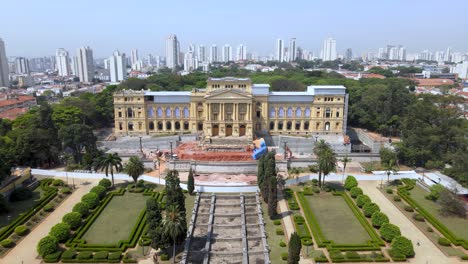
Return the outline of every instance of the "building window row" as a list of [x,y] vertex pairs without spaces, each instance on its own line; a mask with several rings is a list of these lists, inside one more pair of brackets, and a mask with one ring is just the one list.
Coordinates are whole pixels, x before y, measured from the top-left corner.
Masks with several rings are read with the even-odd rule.
[[[291,131],[294,126],[294,130],[299,131],[306,131],[310,129],[310,122],[306,120],[303,124],[303,127],[301,127],[301,122],[299,121],[288,121],[286,122],[280,121],[276,123],[272,120],[269,125],[269,129],[273,131],[275,130],[290,131]],[[325,122],[323,129],[323,131],[329,131],[331,130],[331,126],[330,122]],[[321,127],[321,123],[320,122],[316,122],[315,130],[318,131],[322,129]],[[338,130],[340,127],[340,122],[336,122],[335,124],[335,128],[333,129]]]
[[275,107],[271,107],[269,117],[272,118],[278,117],[281,118],[287,117],[291,117],[295,116],[296,117],[300,117],[304,116],[306,117],[310,117],[311,113],[310,107],[306,107],[304,111],[303,111],[300,106],[294,109],[291,107],[279,107],[277,111]]
[[[170,117],[175,116],[173,117],[180,118],[181,116],[184,118],[189,118],[190,116],[189,110],[188,107],[184,107],[181,111],[181,108],[177,107],[173,108],[172,110],[169,106],[164,109],[162,107],[158,107],[156,110],[156,116],[159,118],[166,117]],[[155,116],[154,109],[153,107],[149,107],[148,110],[148,116],[149,118],[153,118]]]

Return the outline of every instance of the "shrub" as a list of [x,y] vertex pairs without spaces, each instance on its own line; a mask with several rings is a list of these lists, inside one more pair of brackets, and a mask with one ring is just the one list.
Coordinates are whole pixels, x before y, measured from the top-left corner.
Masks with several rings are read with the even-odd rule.
[[332,260],[332,262],[335,260],[344,260],[345,258],[340,250],[331,250],[330,252],[330,256]]
[[54,186],[63,186],[64,184],[63,180],[59,179],[54,179],[56,180],[53,180],[51,184]]
[[279,246],[282,247],[286,247],[286,243],[284,241],[280,241]]
[[46,255],[44,258],[44,262],[47,263],[57,263],[59,260],[62,253],[61,251],[57,251],[51,254]]
[[137,184],[137,188],[138,187],[142,188],[145,187],[145,181],[141,179],[142,180],[138,180]]
[[308,186],[306,187],[304,187],[303,192],[304,195],[313,195],[312,187]]
[[440,184],[437,184],[430,186],[430,194],[426,195],[425,198],[429,200],[436,201],[440,198],[440,193],[446,188],[442,185]]
[[68,224],[64,223],[59,223],[52,227],[49,233],[49,235],[54,237],[57,238],[58,242],[63,242],[67,240],[70,236],[70,227]]
[[1,241],[0,244],[3,248],[10,248],[14,246],[14,242],[10,239],[5,239]]
[[315,193],[320,193],[320,189],[319,188],[314,186],[313,188],[312,186],[312,191]]
[[392,242],[391,246],[391,250],[396,254],[401,254],[405,256],[406,257],[414,257],[415,254],[413,246],[411,242],[412,241],[407,238],[402,236],[397,236]]
[[104,178],[100,180],[98,184],[98,185],[106,188],[106,189],[111,187],[112,185],[111,181],[108,179]]
[[447,238],[443,237],[439,237],[438,240],[438,244],[444,246],[451,246],[451,243]]
[[110,252],[108,255],[108,260],[120,260],[121,256],[121,252]]
[[386,193],[391,194],[393,194],[393,190],[391,188],[387,188],[386,191]]
[[429,226],[425,229],[429,232],[434,232],[433,228]]
[[281,225],[281,220],[274,220],[273,223],[275,225]]
[[69,187],[65,187],[61,189],[61,193],[66,194],[70,194],[72,192],[70,188]]
[[276,229],[276,234],[279,235],[284,235],[284,233],[283,229],[279,227],[279,228]]
[[468,255],[465,255],[461,256],[461,259],[464,260],[468,260]]
[[424,216],[420,215],[422,214],[416,213],[414,214],[412,215],[414,216],[412,216],[414,220],[421,222],[424,222],[425,220]]
[[414,212],[413,206],[412,208],[410,205],[405,205],[404,208],[405,211],[410,212]]
[[86,217],[88,215],[89,211],[89,205],[87,203],[83,202],[76,203],[72,210],[74,212],[80,213],[83,216],[81,217]]
[[401,199],[400,196],[396,195],[394,197],[393,195],[393,200],[398,202],[402,200]]
[[294,202],[290,202],[289,204],[289,208],[292,210],[298,210],[300,209],[298,204]]
[[26,233],[30,230],[24,225],[21,225],[17,226],[14,230],[15,234],[20,235],[18,236],[22,236],[26,234],[28,234]]
[[97,194],[95,193],[90,192],[82,197],[81,201],[87,203],[91,209],[95,208],[99,203],[99,198]]
[[371,199],[366,195],[362,194],[357,196],[356,203],[359,208],[362,208],[366,203],[371,202]]
[[312,184],[313,185],[317,185],[318,183],[318,179],[313,179],[311,180]]
[[160,255],[161,262],[162,261],[168,261],[169,259],[169,258],[168,254],[164,254],[164,253]]
[[389,223],[389,219],[387,215],[381,212],[375,212],[372,214],[371,221],[373,226],[379,229],[380,229],[381,226],[386,223]]
[[92,258],[92,252],[90,251],[82,251],[77,254],[76,259],[81,260],[88,260]]
[[301,244],[305,246],[309,246],[313,245],[313,242],[311,238],[301,238]]
[[106,193],[106,188],[102,186],[98,186],[100,185],[93,187],[90,191],[90,193],[94,193],[98,195],[99,199],[101,199],[105,197]]
[[362,257],[355,251],[347,251],[345,254],[346,258],[349,259],[359,259]]
[[10,202],[23,201],[31,198],[33,194],[32,191],[27,188],[22,187],[16,188],[18,189],[13,190],[9,198]]
[[57,251],[58,249],[58,241],[55,237],[51,236],[46,236],[40,240],[37,246],[37,251],[39,255],[43,257],[49,254],[51,254]]
[[389,223],[386,223],[381,226],[380,231],[381,236],[385,241],[390,242],[396,237],[400,236],[401,234],[399,227]]
[[345,183],[344,185],[345,189],[350,190],[351,190],[351,188],[358,186],[358,182],[357,182],[356,178],[350,175],[346,177]]
[[284,252],[285,253],[281,253],[281,259],[285,261],[288,260],[288,253]]
[[76,256],[76,252],[73,250],[67,250],[63,252],[62,255],[62,259],[72,259]]
[[54,209],[53,205],[49,204],[48,204],[44,206],[43,209],[45,212],[50,212],[54,210]]
[[139,241],[139,245],[142,246],[149,246],[151,244],[152,240],[149,238],[143,237],[145,238],[141,238]]
[[81,225],[82,221],[82,216],[80,213],[76,212],[72,212],[65,214],[63,218],[62,219],[63,222],[69,225],[71,229],[75,229],[79,227]]
[[108,253],[110,252],[106,251],[99,251],[94,254],[93,259],[98,260],[106,260],[108,257]]
[[363,212],[366,217],[371,217],[374,212],[380,211],[380,209],[377,204],[371,202],[367,202],[363,207]]
[[361,188],[357,187],[354,187],[350,189],[350,193],[352,198],[356,198],[359,195],[363,194],[363,192]]

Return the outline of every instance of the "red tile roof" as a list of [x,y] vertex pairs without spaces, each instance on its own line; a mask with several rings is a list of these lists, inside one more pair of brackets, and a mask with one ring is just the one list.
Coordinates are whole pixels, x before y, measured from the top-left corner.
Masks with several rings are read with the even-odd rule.
[[418,84],[418,86],[434,86],[453,85],[454,83],[454,81],[449,79],[414,79]]
[[0,100],[0,107],[2,107],[6,106],[19,104],[28,101],[35,101],[35,99],[33,96],[19,95],[15,98],[3,100]]

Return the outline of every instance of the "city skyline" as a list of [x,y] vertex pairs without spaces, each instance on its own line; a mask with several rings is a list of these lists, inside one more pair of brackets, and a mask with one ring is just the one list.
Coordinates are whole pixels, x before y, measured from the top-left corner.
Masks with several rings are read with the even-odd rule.
[[[220,47],[227,43],[234,47],[243,44],[249,47],[249,52],[255,52],[262,57],[275,53],[275,40],[279,38],[286,40],[296,38],[298,47],[319,53],[324,39],[330,36],[337,40],[337,52],[343,54],[347,48],[352,48],[355,54],[367,51],[377,51],[379,47],[392,43],[400,44],[406,47],[409,52],[419,52],[426,49],[434,51],[444,50],[448,47],[462,51],[468,46],[468,39],[463,29],[468,27],[468,22],[450,15],[455,5],[459,10],[468,7],[467,1],[453,0],[443,6],[430,4],[436,1],[426,1],[424,5],[410,2],[396,1],[389,3],[382,3],[377,6],[371,1],[334,1],[330,3],[311,3],[304,1],[293,2],[300,7],[292,14],[281,12],[281,6],[270,5],[263,1],[252,3],[246,1],[232,7],[232,14],[246,9],[255,13],[255,19],[232,19],[220,20],[219,25],[214,25],[210,16],[200,16],[200,12],[192,12],[204,6],[204,2],[190,3],[183,3],[184,8],[180,8],[180,1],[155,4],[146,0],[136,5],[126,5],[92,2],[93,9],[86,9],[94,19],[78,22],[67,17],[68,12],[44,12],[56,8],[62,4],[54,0],[37,3],[31,0],[26,0],[21,6],[29,6],[19,22],[14,12],[5,12],[5,17],[0,22],[0,37],[6,42],[6,52],[8,56],[29,57],[51,56],[57,48],[64,48],[69,51],[81,46],[90,46],[93,50],[95,58],[104,58],[109,56],[115,48],[129,53],[131,49],[136,48],[143,54],[165,55],[165,38],[170,34],[177,34],[181,43],[180,51],[185,51],[190,43],[203,44],[209,48],[213,43]],[[19,4],[12,2],[2,3],[5,10],[16,10]],[[76,13],[83,12],[87,4],[73,6],[70,12]],[[210,6],[205,12],[218,13],[224,11],[220,6]],[[120,21],[113,16],[119,12],[128,15],[127,19]],[[427,14],[437,12],[438,17],[436,21],[427,19]],[[41,26],[52,30],[37,30],[38,21]],[[282,14],[280,19],[272,17],[272,13]],[[133,13],[138,14],[138,19],[131,19]],[[299,19],[312,15],[315,19]],[[256,30],[251,30],[253,25],[257,25]],[[174,14],[168,10],[178,10]],[[29,45],[33,39],[35,45]]]

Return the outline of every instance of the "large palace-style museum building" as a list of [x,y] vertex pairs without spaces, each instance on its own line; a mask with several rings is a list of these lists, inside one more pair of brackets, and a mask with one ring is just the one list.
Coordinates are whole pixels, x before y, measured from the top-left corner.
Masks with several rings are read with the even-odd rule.
[[253,138],[256,131],[264,133],[290,135],[343,134],[346,130],[348,99],[345,86],[308,86],[305,92],[271,92],[269,84],[253,84],[249,78],[240,78],[226,77],[224,78],[208,78],[206,89],[198,88],[191,91],[163,92],[125,90],[117,92],[114,96],[115,122],[115,136],[130,136],[189,133],[203,132],[205,137],[238,137]]

